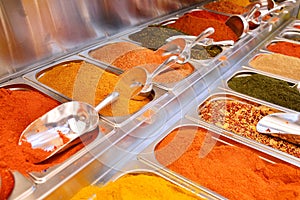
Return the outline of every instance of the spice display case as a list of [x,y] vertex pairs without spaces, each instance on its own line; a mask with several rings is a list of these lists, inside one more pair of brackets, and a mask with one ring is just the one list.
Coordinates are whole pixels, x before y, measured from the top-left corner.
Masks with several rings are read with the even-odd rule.
[[[104,135],[96,139],[64,162],[44,172],[34,172],[21,179],[16,177],[16,185],[9,199],[63,199],[70,198],[84,187],[93,184],[106,183],[118,176],[125,171],[123,167],[133,162],[128,172],[144,171],[140,169],[151,169],[150,171],[189,189],[198,194],[205,199],[223,199],[224,197],[186,178],[163,168],[159,165],[147,162],[152,160],[140,153],[149,149],[149,145],[160,140],[174,128],[186,123],[216,132],[226,145],[231,142],[249,148],[266,157],[273,162],[283,161],[299,167],[299,160],[294,157],[239,136],[199,120],[197,113],[194,117],[190,112],[196,112],[198,106],[217,88],[222,87],[221,92],[230,91],[226,86],[226,80],[239,69],[243,68],[245,63],[258,52],[260,47],[266,44],[270,37],[274,38],[285,27],[293,21],[293,17],[299,3],[298,1],[294,6],[287,7],[275,17],[276,20],[264,22],[254,30],[247,33],[230,47],[223,48],[222,52],[213,58],[203,61],[193,59],[189,62],[194,66],[194,72],[181,81],[172,85],[167,85],[155,82],[153,100],[132,115],[119,118],[100,116],[100,122],[99,129],[95,131],[107,130]],[[185,13],[197,10],[204,10],[203,3],[183,9],[170,14],[159,17],[134,26],[129,26],[124,30],[93,43],[87,42],[85,46],[71,50],[69,45],[67,53],[58,58],[46,60],[41,63],[35,64],[22,73],[18,72],[12,76],[27,83],[54,98],[58,98],[60,103],[73,100],[60,92],[39,82],[38,78],[43,76],[44,72],[54,67],[58,64],[71,61],[83,61],[91,63],[102,69],[111,70],[119,75],[123,71],[104,62],[98,61],[90,56],[89,52],[105,45],[117,42],[130,42],[134,44],[141,45],[130,39],[130,35],[152,25],[168,22],[173,22]],[[255,102],[266,103],[231,91],[229,92],[241,98],[251,99]],[[27,186],[29,181],[29,186],[21,192],[16,187],[23,184]],[[137,157],[146,162],[146,166],[138,162]],[[11,83],[5,79],[3,85]],[[285,108],[273,106],[278,110]]]

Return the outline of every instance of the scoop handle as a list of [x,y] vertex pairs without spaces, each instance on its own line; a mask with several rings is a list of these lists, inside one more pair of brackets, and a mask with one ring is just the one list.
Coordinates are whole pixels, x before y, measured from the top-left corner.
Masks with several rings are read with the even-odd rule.
[[95,110],[98,112],[102,109],[109,104],[114,102],[115,101],[116,101],[119,96],[119,93],[114,91],[115,92],[113,92],[110,94],[95,107]]
[[168,68],[172,65],[175,64],[178,59],[178,56],[174,55],[172,56],[171,56],[167,59],[160,65],[154,70],[150,76],[151,79],[155,77],[155,76],[159,74]]

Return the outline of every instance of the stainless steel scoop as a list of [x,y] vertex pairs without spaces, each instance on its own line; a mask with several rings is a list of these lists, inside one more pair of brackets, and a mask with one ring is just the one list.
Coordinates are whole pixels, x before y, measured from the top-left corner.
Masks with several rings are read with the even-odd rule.
[[[131,86],[136,88],[135,92],[132,94],[131,99],[141,101],[148,97],[150,94],[153,88],[153,78],[159,74],[166,70],[171,66],[175,64],[178,59],[178,56],[172,55],[174,56],[171,56],[161,64],[151,73],[150,73],[143,67],[136,67],[123,73],[122,76],[131,77],[136,78],[134,77],[139,77],[140,80],[133,83]],[[143,77],[143,80],[141,80],[141,77]]]
[[298,113],[273,113],[262,118],[258,123],[256,127],[257,131],[261,133],[268,134],[285,140],[295,144],[300,145],[300,114]]
[[208,28],[200,34],[192,41],[188,41],[182,38],[177,38],[173,40],[170,40],[167,44],[162,46],[157,52],[163,52],[163,55],[171,54],[172,55],[156,68],[152,73],[148,73],[143,67],[138,67],[125,71],[121,76],[133,77],[132,79],[135,77],[146,77],[144,80],[138,81],[132,84],[131,87],[135,87],[140,89],[137,89],[134,95],[132,95],[131,99],[138,100],[143,100],[148,97],[152,90],[153,86],[153,78],[159,74],[164,72],[166,70],[171,66],[177,63],[181,64],[185,64],[190,60],[192,47],[196,45],[200,41],[206,38],[210,35],[214,33],[214,28]]
[[228,18],[225,23],[237,36],[239,38],[244,36],[249,30],[249,21],[260,8],[260,4],[255,4],[250,10],[246,16],[245,17],[241,15],[233,15]]
[[[272,3],[273,1],[268,2],[268,11],[258,16],[258,17],[252,18],[249,20],[249,24],[250,22],[253,30],[254,29],[260,25],[265,17],[274,13],[275,12],[284,8],[287,6],[290,6],[294,4],[296,2],[293,0],[287,0],[278,4],[274,4]],[[270,8],[269,6],[270,4]]]
[[64,103],[53,109],[31,123],[22,133],[17,144],[22,145],[23,142],[29,142],[34,150],[38,148],[50,153],[45,157],[41,158],[35,162],[37,163],[41,162],[51,157],[56,154],[65,150],[76,143],[80,142],[80,140],[76,140],[84,134],[96,129],[97,125],[98,127],[99,117],[98,112],[103,108],[114,101],[118,98],[119,94],[118,92],[113,92],[108,96],[94,108],[94,107],[86,103],[77,101],[73,101]]
[[181,64],[185,64],[186,63],[190,60],[191,56],[191,52],[192,48],[200,42],[204,40],[215,32],[215,29],[211,27],[209,27],[197,36],[194,40],[190,41],[186,41],[186,44],[182,52],[178,55],[179,57],[177,63]]
[[[274,0],[267,0],[267,9],[270,10],[277,6],[279,5],[277,4],[276,4]],[[289,3],[292,4],[296,3],[296,0],[286,0],[283,2],[280,3],[285,3],[285,4]]]

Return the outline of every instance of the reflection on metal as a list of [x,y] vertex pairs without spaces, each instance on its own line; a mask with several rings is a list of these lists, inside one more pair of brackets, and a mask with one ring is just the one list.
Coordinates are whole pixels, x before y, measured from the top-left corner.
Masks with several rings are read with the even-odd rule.
[[1,46],[0,51],[0,79],[6,78],[10,75],[23,71],[47,60],[53,59],[68,53],[73,52],[115,34],[128,27],[133,26],[154,18],[171,12],[192,4],[203,1],[204,0],[176,0],[163,0],[159,1],[145,0],[125,0],[121,1],[115,0],[91,0],[87,1],[83,0],[70,0],[66,1],[56,0],[45,0],[41,1],[35,0],[0,0],[0,42]]

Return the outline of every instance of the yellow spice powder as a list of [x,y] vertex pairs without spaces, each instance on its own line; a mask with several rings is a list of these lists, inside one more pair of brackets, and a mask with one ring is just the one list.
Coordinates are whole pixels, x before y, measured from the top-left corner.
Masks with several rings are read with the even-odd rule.
[[103,199],[107,200],[120,199],[124,200],[143,199],[156,200],[166,199],[187,200],[191,200],[202,199],[196,196],[195,195],[164,179],[155,175],[141,174],[136,175],[126,175],[120,178],[113,182],[111,182],[106,185],[102,187],[94,186],[89,186],[82,189],[70,200],[91,199]]
[[249,5],[250,3],[250,1],[248,0],[231,0],[229,1],[239,6],[241,6],[245,7]]
[[[82,61],[77,62],[73,60],[72,62],[68,62],[61,65],[58,65],[46,71],[42,76],[38,77],[38,80],[42,83],[68,97],[78,101],[83,101],[95,106],[114,90],[119,78],[116,74],[110,73],[92,64]],[[102,109],[99,113],[104,116],[122,116],[132,114],[140,109],[150,101],[150,99],[146,99],[142,101],[136,101],[132,100],[127,97],[120,96],[118,100],[111,105],[109,105]]]

